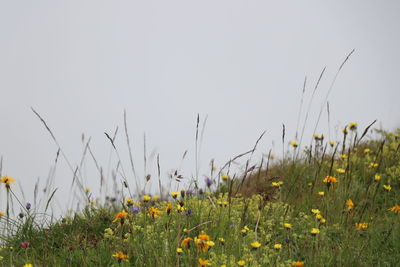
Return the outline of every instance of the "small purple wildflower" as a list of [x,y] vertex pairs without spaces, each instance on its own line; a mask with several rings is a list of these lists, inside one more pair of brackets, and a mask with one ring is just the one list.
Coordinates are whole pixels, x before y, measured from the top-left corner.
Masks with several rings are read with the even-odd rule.
[[26,205],[26,209],[29,210],[31,209],[31,203],[28,202]]
[[188,209],[186,212],[186,216],[190,217],[191,215],[192,217],[192,213],[191,209]]
[[191,190],[186,190],[186,195],[190,196],[195,194],[194,193],[192,190]]
[[130,207],[132,214],[138,214],[139,213],[141,209],[138,207],[132,207],[134,206]]
[[205,182],[208,188],[210,188],[213,183],[213,181],[211,179],[207,177],[206,179],[205,177]]

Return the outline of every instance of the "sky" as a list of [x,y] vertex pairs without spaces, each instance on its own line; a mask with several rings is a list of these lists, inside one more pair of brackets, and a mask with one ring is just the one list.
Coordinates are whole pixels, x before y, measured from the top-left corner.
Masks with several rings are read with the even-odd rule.
[[[199,161],[200,176],[208,173],[210,160],[214,159],[217,167],[238,154],[251,149],[262,132],[266,131],[255,157],[257,161],[271,149],[278,155],[281,150],[282,123],[286,125],[286,141],[293,140],[297,129],[303,128],[306,110],[310,106],[305,135],[311,137],[321,108],[323,112],[317,131],[337,141],[340,129],[350,121],[358,122],[361,130],[377,118],[375,126],[390,130],[400,126],[399,86],[400,48],[400,3],[396,1],[207,1],[142,1],[60,0],[12,1],[0,0],[0,155],[3,159],[2,175],[14,177],[23,188],[24,196],[16,189],[22,201],[33,201],[33,188],[38,178],[43,189],[58,150],[50,135],[32,111],[31,106],[42,116],[53,132],[73,168],[80,163],[85,144],[82,140],[82,132],[86,141],[91,137],[90,148],[108,177],[118,160],[104,132],[111,134],[119,127],[115,143],[129,181],[134,184],[124,132],[124,109],[126,113],[134,162],[141,185],[146,174],[156,175],[156,154],[160,156],[162,183],[169,184],[168,172],[178,167],[187,180],[195,174],[195,135],[197,113],[201,122],[206,121]],[[60,157],[55,171],[53,188],[57,188],[53,209],[65,207],[73,174],[64,158]],[[94,196],[98,194],[99,175],[92,160],[88,157],[82,174],[84,186],[92,188]],[[328,126],[325,99],[339,66],[353,49],[355,50],[340,72],[329,95],[330,121]],[[310,105],[311,96],[320,73],[327,67]],[[144,133],[146,137],[147,166],[144,168]],[[302,110],[300,106],[305,77],[307,77]],[[152,178],[148,190],[156,190],[157,182]],[[181,163],[182,154],[187,150],[186,159]],[[4,189],[1,202],[0,209],[4,207]],[[184,186],[178,185],[174,182],[173,189]]]

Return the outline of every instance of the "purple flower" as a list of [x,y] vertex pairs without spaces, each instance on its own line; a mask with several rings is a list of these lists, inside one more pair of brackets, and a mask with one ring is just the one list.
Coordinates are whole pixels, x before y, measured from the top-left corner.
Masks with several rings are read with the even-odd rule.
[[213,181],[211,179],[207,177],[206,179],[205,177],[205,182],[208,188],[210,188],[213,183]]
[[194,193],[192,190],[191,190],[186,190],[186,195],[190,196],[195,194]]
[[192,213],[191,209],[188,209],[186,212],[186,216],[190,217],[191,215],[192,217]]
[[130,208],[132,212],[132,214],[138,214],[139,213],[141,209],[138,207],[132,207],[134,206],[130,207]]
[[30,245],[30,243],[26,241],[20,243],[21,247],[26,248],[28,248]]
[[26,209],[29,210],[31,209],[31,203],[28,202],[26,205]]

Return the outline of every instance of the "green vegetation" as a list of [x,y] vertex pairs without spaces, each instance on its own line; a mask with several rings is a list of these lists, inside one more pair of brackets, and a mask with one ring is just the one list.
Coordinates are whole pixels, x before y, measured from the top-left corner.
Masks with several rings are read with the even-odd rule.
[[[204,189],[198,189],[194,186],[178,192],[165,192],[160,195],[142,195],[135,199],[118,196],[111,198],[103,205],[97,205],[90,198],[90,189],[86,189],[87,202],[83,212],[71,215],[54,222],[44,215],[33,212],[30,206],[20,203],[25,211],[18,217],[7,216],[8,210],[1,213],[0,221],[3,245],[0,252],[0,266],[23,266],[27,264],[38,266],[257,266],[397,266],[400,261],[400,129],[395,132],[377,131],[380,137],[364,141],[368,128],[358,136],[357,124],[351,122],[343,131],[343,139],[340,143],[327,140],[322,136],[315,135],[312,144],[303,150],[294,142],[290,142],[289,149],[281,159],[274,159],[270,152],[258,166],[246,166],[244,173],[233,175],[229,173],[229,164],[220,170],[212,170]],[[7,194],[7,200],[18,200],[13,190],[13,179],[3,175],[1,190]]]

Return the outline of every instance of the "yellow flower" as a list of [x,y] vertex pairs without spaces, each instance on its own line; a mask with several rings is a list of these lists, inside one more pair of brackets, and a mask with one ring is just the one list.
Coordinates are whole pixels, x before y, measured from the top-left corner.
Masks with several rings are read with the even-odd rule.
[[241,231],[242,234],[246,234],[250,229],[246,226],[244,226],[244,227]]
[[315,215],[320,214],[320,213],[319,209],[311,209],[311,212]]
[[364,222],[362,223],[355,223],[355,227],[358,229],[367,229],[369,225],[369,223]]
[[154,201],[156,201],[160,200],[160,196],[158,195],[154,195],[153,198]]
[[316,235],[320,233],[320,230],[317,228],[312,228],[310,232],[312,235]]
[[178,197],[179,193],[180,192],[171,192],[171,196],[175,199]]
[[285,182],[281,181],[278,181],[280,182],[273,182],[270,184],[274,187],[279,187]]
[[194,241],[197,245],[198,246],[198,250],[201,251],[205,252],[208,251],[209,248],[215,245],[214,242],[210,241],[210,237],[207,235],[203,233],[200,233],[197,238],[195,237]]
[[371,150],[369,148],[365,148],[364,151],[364,153],[370,153]]
[[227,175],[221,175],[221,179],[224,181],[227,181],[229,178],[229,176]]
[[308,183],[307,186],[311,187],[313,184],[312,183]]
[[298,143],[295,141],[290,141],[289,143],[292,147],[297,148],[298,147]]
[[333,147],[335,143],[335,142],[331,140],[332,141],[329,141],[330,146]]
[[127,205],[128,206],[132,206],[134,202],[133,203],[133,199],[129,198],[126,198],[125,201]]
[[282,248],[282,244],[280,244],[278,243],[274,245],[274,249],[279,250]]
[[251,243],[252,248],[254,249],[258,249],[261,245],[261,243],[257,241],[255,241]]
[[381,175],[377,174],[375,174],[374,179],[376,181],[382,180],[381,179]]
[[321,221],[319,222],[323,224],[326,223],[326,219],[324,218],[322,218],[318,221]]
[[145,202],[149,202],[151,200],[151,196],[147,195],[144,195],[143,198],[144,203]]
[[240,266],[245,266],[245,261],[243,260],[241,260],[236,263]]
[[170,203],[168,203],[166,207],[166,211],[168,215],[169,215],[172,209],[172,204]]
[[221,244],[224,245],[225,243],[225,239],[221,237],[218,239]]
[[177,206],[177,210],[178,212],[182,212],[186,210],[185,209],[184,205],[181,205],[180,202]]
[[322,181],[325,183],[329,184],[333,183],[337,183],[338,181],[335,177],[331,176],[326,176],[324,180]]
[[346,172],[345,169],[341,168],[336,169],[337,172],[341,174],[342,174]]
[[371,162],[369,165],[370,168],[374,168],[378,167],[379,164],[377,163]]
[[15,182],[16,180],[8,176],[3,176],[0,180],[0,182],[4,183],[7,189],[8,188],[9,188],[11,183]]
[[316,214],[315,218],[318,220],[324,219],[322,218],[324,217],[320,214]]
[[209,247],[210,246],[206,243],[209,241],[204,241],[196,237],[195,236],[194,241],[197,246],[199,252],[201,251],[205,252],[208,251]]
[[122,210],[122,211],[117,213],[115,219],[112,221],[115,222],[120,221],[121,225],[122,224],[124,223],[124,219],[129,215],[126,211]]
[[198,238],[204,241],[209,241],[210,239],[210,237],[206,234],[202,233],[198,235]]
[[346,127],[342,129],[342,132],[346,135],[348,132],[347,127]]
[[285,223],[283,224],[284,228],[289,229],[293,228],[291,227],[293,226],[289,223]]
[[112,256],[116,258],[120,261],[128,261],[128,255],[122,252],[118,252],[112,255]]
[[208,260],[204,260],[200,258],[198,260],[200,267],[203,267],[211,265],[211,264]]
[[390,185],[383,185],[383,188],[387,191],[391,191],[391,189],[392,189]]
[[304,261],[294,261],[296,262],[292,262],[292,266],[299,267],[303,267],[304,265]]
[[325,192],[322,191],[317,193],[319,194],[317,195],[321,196],[321,197],[325,195]]
[[348,157],[348,155],[346,154],[341,154],[340,157],[342,159],[347,159]]
[[388,209],[390,211],[392,211],[396,213],[396,214],[400,214],[400,205],[394,205],[393,207]]
[[158,214],[161,214],[161,211],[156,208],[152,207],[151,207],[149,212],[147,213],[154,219],[156,218]]
[[179,248],[176,249],[176,252],[179,254],[183,253],[183,249],[179,247]]
[[188,237],[184,239],[183,239],[181,243],[182,248],[183,247],[188,246],[186,247],[190,248],[190,241],[193,241],[193,238],[189,237]]
[[86,187],[85,190],[86,193],[88,193],[92,190],[88,187]]
[[4,216],[5,214],[6,213],[0,212],[0,217]]
[[207,244],[210,248],[214,246],[215,246],[215,242],[214,242],[210,240],[210,241],[205,242],[207,243]]
[[31,264],[24,264],[23,267],[33,267],[33,265]]
[[352,200],[350,199],[349,198],[346,202],[347,210],[350,211],[354,208],[354,204]]
[[357,129],[357,123],[355,122],[350,122],[348,126],[350,130],[352,130],[353,131]]

